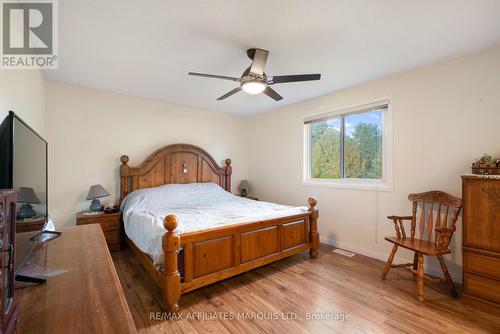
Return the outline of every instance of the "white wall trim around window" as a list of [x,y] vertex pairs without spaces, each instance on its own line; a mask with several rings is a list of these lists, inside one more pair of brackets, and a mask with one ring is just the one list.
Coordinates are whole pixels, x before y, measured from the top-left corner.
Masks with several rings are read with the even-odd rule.
[[[394,147],[393,112],[391,100],[388,98],[381,98],[365,104],[340,109],[335,111],[309,116],[303,119],[304,126],[303,127],[304,138],[303,143],[303,171],[301,184],[305,186],[311,186],[328,187],[346,189],[380,191],[386,191],[390,192],[394,191]],[[312,121],[322,120],[352,114],[360,113],[383,105],[387,105],[387,109],[382,115],[382,179],[359,179],[351,178],[329,179],[321,179],[311,178],[311,127],[306,124]]]

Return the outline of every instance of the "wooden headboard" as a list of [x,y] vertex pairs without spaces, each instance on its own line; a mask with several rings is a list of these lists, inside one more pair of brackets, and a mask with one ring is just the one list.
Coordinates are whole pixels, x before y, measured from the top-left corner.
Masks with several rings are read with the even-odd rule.
[[204,150],[196,146],[188,144],[172,144],[159,149],[153,153],[140,165],[136,167],[131,167],[128,165],[129,157],[123,154],[120,159],[122,163],[120,167],[120,202],[130,192],[138,189],[158,186],[166,184],[175,184],[196,183],[213,182],[218,184],[226,190],[230,192],[232,167],[230,158],[225,160],[225,167],[220,167],[211,155]]

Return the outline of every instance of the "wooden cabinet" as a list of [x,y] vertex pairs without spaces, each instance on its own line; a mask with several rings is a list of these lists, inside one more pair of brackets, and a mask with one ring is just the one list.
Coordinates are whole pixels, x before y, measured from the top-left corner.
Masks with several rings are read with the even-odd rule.
[[470,176],[462,176],[463,186],[463,254],[464,287],[463,298],[477,300],[500,307],[500,176]]
[[12,333],[15,325],[16,320],[19,314],[19,310],[14,300],[15,260],[15,232],[16,200],[17,196],[15,191],[0,191],[0,313],[0,334],[5,333]]
[[104,234],[108,246],[111,251],[117,251],[121,249],[121,212],[116,212],[118,213],[107,214],[89,215],[85,215],[81,213],[77,213],[77,225],[96,224],[100,225]]

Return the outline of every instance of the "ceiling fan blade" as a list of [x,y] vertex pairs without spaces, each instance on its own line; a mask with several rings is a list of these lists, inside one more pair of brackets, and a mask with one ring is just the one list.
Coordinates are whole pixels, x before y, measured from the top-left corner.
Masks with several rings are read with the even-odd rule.
[[219,100],[223,100],[235,94],[240,91],[241,91],[241,88],[239,87],[236,88],[223,95],[216,99]]
[[263,92],[266,95],[270,97],[276,101],[282,100],[284,98],[280,95],[274,90],[268,86],[267,86]]
[[204,77],[211,78],[227,80],[235,81],[239,82],[240,80],[240,78],[227,76],[216,75],[208,74],[193,72],[189,72],[188,75]]
[[267,60],[269,52],[270,51],[259,49],[255,49],[255,53],[253,57],[252,64],[250,69],[250,73],[255,75],[262,76],[264,75],[264,70]]
[[321,74],[304,74],[300,75],[292,75],[274,76],[270,77],[270,80],[268,80],[268,84],[284,83],[291,82],[309,81],[316,80],[320,80],[321,78]]

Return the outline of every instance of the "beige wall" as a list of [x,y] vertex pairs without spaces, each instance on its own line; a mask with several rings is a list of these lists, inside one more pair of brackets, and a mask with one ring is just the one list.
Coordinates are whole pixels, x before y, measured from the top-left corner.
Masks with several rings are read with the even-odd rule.
[[47,82],[46,87],[47,115],[47,132],[50,145],[49,154],[49,210],[57,226],[71,225],[75,223],[75,213],[89,207],[90,202],[84,200],[91,184],[101,184],[113,195],[102,199],[103,203],[115,202],[119,189],[119,158],[123,153],[130,156],[130,165],[140,164],[152,151],[165,145],[175,143],[188,143],[200,146],[210,152],[220,164],[227,158],[231,158],[233,162],[233,189],[241,179],[247,177],[247,159],[246,138],[244,134],[244,118],[226,114],[101,91],[56,83]]
[[40,70],[0,70],[0,123],[8,114],[9,110],[14,111],[36,131],[41,135],[45,137],[45,120],[44,83],[44,79]]
[[[473,159],[486,152],[500,158],[500,46],[471,55],[441,62],[343,90],[251,118],[249,122],[249,131],[258,135],[252,136],[249,160],[249,180],[259,198],[277,202],[304,205],[308,195],[317,195],[320,212],[319,228],[321,241],[385,260],[391,245],[383,240],[384,235],[394,234],[392,223],[388,223],[385,217],[390,214],[410,214],[410,207],[407,198],[408,193],[440,189],[461,197],[461,184],[460,175],[469,171],[469,166]],[[385,97],[391,98],[394,117],[394,192],[382,192],[351,190],[302,185],[303,120],[305,116],[323,113],[370,102]],[[454,253],[446,259],[455,279],[460,280],[461,250],[461,222],[453,241]],[[397,253],[398,259],[412,259],[409,252],[402,250]],[[436,262],[431,262],[430,271],[439,267]]]
[[[46,130],[49,142],[50,212],[58,226],[74,224],[74,213],[88,207],[85,197],[90,184],[100,183],[113,194],[103,201],[114,202],[117,198],[119,155],[128,153],[131,165],[140,163],[150,152],[166,144],[185,142],[201,146],[213,154],[219,162],[228,157],[232,158],[234,170],[233,187],[243,178],[249,178],[255,194],[264,200],[300,205],[304,205],[309,194],[317,196],[321,215],[319,227],[322,241],[366,255],[385,260],[390,247],[383,237],[394,232],[385,218],[388,214],[409,214],[408,193],[436,189],[440,189],[461,196],[460,175],[467,172],[472,159],[486,152],[500,157],[500,110],[500,46],[478,53],[441,62],[363,84],[271,112],[247,118],[57,83],[46,83]],[[394,192],[363,191],[302,185],[303,117],[371,102],[381,98],[391,98],[394,121]],[[455,250],[447,259],[454,278],[460,281],[461,245],[461,222],[452,245]],[[411,254],[403,250],[398,253],[398,260],[411,260]],[[428,270],[437,272],[437,263],[431,261]]]

